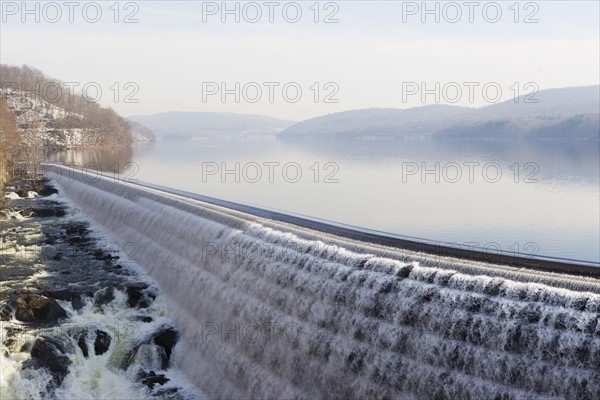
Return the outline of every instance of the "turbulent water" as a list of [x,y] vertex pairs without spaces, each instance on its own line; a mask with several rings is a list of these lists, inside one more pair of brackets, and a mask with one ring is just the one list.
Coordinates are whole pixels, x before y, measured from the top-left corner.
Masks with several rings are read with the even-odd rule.
[[[116,245],[109,243],[97,226],[91,226],[87,217],[69,207],[65,198],[56,194],[38,196],[32,191],[26,200],[13,191],[10,195],[10,210],[1,210],[11,218],[0,219],[0,400],[45,400],[124,399],[197,400],[205,397],[176,366],[183,355],[175,343],[169,362],[165,362],[165,343],[156,340],[157,335],[175,329],[163,296],[150,278],[124,255]],[[12,310],[16,299],[26,299],[30,295],[57,300],[57,307],[65,313],[59,319],[45,318],[41,309],[33,321]],[[147,376],[160,383],[153,386]]]
[[254,218],[201,203],[99,177],[95,178],[57,168],[54,175],[60,188],[79,208],[105,227],[123,247],[132,249],[129,255],[159,283],[182,337],[183,369],[199,388],[211,398],[342,399],[388,398],[417,399],[600,399],[600,284],[594,279],[570,278],[548,273],[537,273],[363,246]]

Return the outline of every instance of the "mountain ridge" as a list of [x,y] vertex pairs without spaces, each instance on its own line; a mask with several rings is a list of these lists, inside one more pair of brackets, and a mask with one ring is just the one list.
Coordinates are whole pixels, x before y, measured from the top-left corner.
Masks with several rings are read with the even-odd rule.
[[[445,104],[424,105],[405,109],[393,108],[373,108],[344,111],[311,118],[297,123],[277,134],[280,139],[319,138],[336,139],[425,136],[460,139],[524,137],[539,139],[558,139],[560,126],[571,130],[572,135],[562,138],[593,139],[600,135],[595,128],[600,106],[600,85],[549,89],[538,92],[532,97],[528,95],[478,108],[474,108]],[[537,103],[528,103],[523,100],[537,100]],[[461,129],[469,133],[461,136]]]

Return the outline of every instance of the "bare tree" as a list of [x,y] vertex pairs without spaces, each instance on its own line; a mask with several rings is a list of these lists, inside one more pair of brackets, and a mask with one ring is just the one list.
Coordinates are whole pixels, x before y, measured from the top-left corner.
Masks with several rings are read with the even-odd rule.
[[5,99],[0,95],[0,189],[3,189],[4,183],[14,175],[14,170],[15,160],[19,157],[20,143],[20,137],[17,129],[17,125],[14,117],[9,109]]

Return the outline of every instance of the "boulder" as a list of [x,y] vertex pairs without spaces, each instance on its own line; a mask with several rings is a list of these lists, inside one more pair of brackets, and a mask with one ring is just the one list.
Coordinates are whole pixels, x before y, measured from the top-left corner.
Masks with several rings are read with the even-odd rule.
[[99,306],[104,305],[109,303],[115,299],[114,287],[110,286],[104,288],[97,291],[94,295],[94,305]]
[[78,347],[82,350],[83,355],[86,359],[89,355],[89,353],[87,343],[87,333],[84,329],[84,331],[82,331],[76,335],[77,343]]
[[42,189],[38,191],[38,194],[43,197],[58,193],[57,189],[52,186],[49,184],[45,184]]
[[32,294],[30,294],[26,297],[21,297],[16,299],[17,311],[16,309],[15,318],[23,322],[54,322],[60,319],[67,317],[67,313],[54,299],[43,296]]
[[78,294],[74,294],[71,300],[71,304],[74,310],[78,310],[82,309],[85,304],[85,303],[81,297],[81,295],[77,293]]
[[106,332],[100,330],[96,330],[96,338],[94,342],[94,350],[96,355],[101,355],[108,351],[111,343],[111,339],[110,335]]
[[155,344],[159,346],[164,348],[166,357],[163,358],[161,368],[164,369],[168,368],[173,347],[174,347],[177,342],[179,335],[176,329],[172,327],[163,327],[153,335],[153,340]]
[[135,308],[148,308],[156,297],[153,293],[148,292],[148,285],[144,283],[133,283],[127,285],[125,290],[128,296],[128,302],[130,307]]
[[57,338],[46,336],[42,336],[36,340],[31,351],[31,358],[23,364],[23,369],[38,369],[42,368],[47,370],[52,376],[52,380],[49,384],[49,389],[59,387],[67,374],[70,362],[65,345]]
[[125,351],[118,364],[119,368],[126,370],[133,364],[147,345],[155,345],[159,351],[157,353],[160,358],[160,369],[166,369],[169,367],[172,351],[179,337],[177,330],[174,327],[167,325],[161,327],[150,335],[135,343]]
[[72,306],[74,310],[78,310],[83,307],[84,303],[79,292],[73,289],[67,289],[48,290],[43,293],[47,296],[59,300],[70,301]]

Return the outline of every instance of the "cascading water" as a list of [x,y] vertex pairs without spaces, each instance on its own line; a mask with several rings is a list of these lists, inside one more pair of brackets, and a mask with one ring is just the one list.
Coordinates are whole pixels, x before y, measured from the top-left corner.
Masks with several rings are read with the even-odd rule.
[[[105,227],[122,246],[132,245],[136,250],[132,257],[157,281],[168,300],[172,316],[181,332],[182,368],[210,398],[298,399],[369,398],[434,399],[600,399],[600,283],[594,279],[572,278],[555,274],[540,274],[489,265],[431,258],[426,255],[405,253],[397,258],[384,252],[360,250],[360,246],[339,246],[340,240],[299,229],[293,233],[270,223],[203,203],[112,180],[56,167],[58,187],[82,210]],[[139,356],[152,360],[152,348]]]
[[[17,195],[11,196],[10,210],[0,210],[13,218],[0,219],[0,399],[5,400],[42,400],[126,399],[196,400],[206,398],[185,376],[177,366],[182,356],[177,345],[178,334],[162,296],[154,282],[103,236],[98,226],[91,225],[86,217],[72,208],[63,196],[45,194],[38,199],[31,195],[26,200]],[[49,185],[39,184],[43,191],[51,191]],[[17,180],[21,188],[29,183]]]

